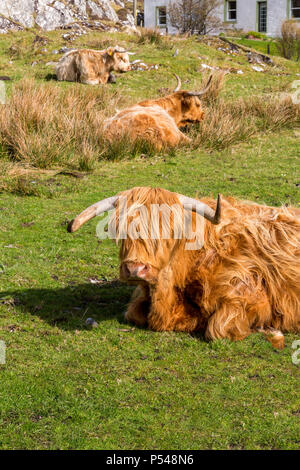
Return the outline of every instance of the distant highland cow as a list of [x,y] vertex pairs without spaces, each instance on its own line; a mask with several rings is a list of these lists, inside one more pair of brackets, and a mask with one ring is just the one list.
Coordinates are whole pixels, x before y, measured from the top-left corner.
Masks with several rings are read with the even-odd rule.
[[193,123],[199,122],[203,119],[204,114],[200,99],[210,88],[212,77],[210,77],[206,86],[203,90],[194,92],[192,91],[180,91],[181,86],[181,82],[178,76],[176,75],[178,83],[173,93],[165,97],[151,100],[145,100],[138,103],[119,112],[114,116],[106,120],[104,124],[104,129],[106,137],[109,141],[113,142],[126,136],[133,141],[140,139],[150,142],[158,151],[165,147],[174,147],[184,142],[188,143],[191,140],[179,129]]
[[121,48],[117,47],[111,47],[106,50],[101,51],[89,50],[73,50],[66,53],[59,61],[56,69],[57,79],[60,81],[65,81],[78,82],[91,85],[105,84],[112,79],[112,71],[121,72],[128,72],[131,68],[128,52]]

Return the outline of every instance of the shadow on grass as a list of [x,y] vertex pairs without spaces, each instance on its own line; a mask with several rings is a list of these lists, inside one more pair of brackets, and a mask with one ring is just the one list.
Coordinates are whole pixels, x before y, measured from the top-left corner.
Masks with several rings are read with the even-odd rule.
[[117,319],[120,323],[124,323],[123,314],[129,301],[133,289],[116,280],[109,282],[104,282],[100,284],[84,284],[72,285],[62,288],[33,288],[5,291],[0,293],[0,303],[14,308],[15,312],[37,316],[52,326],[56,326],[63,330],[86,329],[85,321],[88,317],[92,317],[99,323],[113,317]]
[[53,73],[49,73],[45,76],[45,80],[48,81],[57,81],[55,82],[59,81],[57,79],[57,75]]

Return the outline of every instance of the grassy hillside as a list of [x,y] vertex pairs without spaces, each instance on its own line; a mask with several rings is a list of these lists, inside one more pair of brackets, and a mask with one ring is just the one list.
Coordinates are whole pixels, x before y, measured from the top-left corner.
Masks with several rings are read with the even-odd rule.
[[[292,344],[300,335],[286,334],[286,348],[279,353],[258,333],[237,344],[223,340],[208,344],[200,337],[176,333],[158,333],[133,327],[124,322],[123,315],[132,290],[118,282],[118,249],[109,241],[100,242],[96,237],[96,219],[72,236],[66,232],[66,223],[91,203],[130,187],[144,185],[159,186],[191,196],[221,193],[272,205],[300,203],[299,119],[290,106],[280,107],[269,98],[290,90],[300,71],[297,64],[275,57],[276,65],[263,72],[254,71],[245,56],[224,54],[213,41],[179,38],[151,43],[134,36],[88,33],[71,45],[101,49],[109,44],[118,44],[129,48],[147,64],[159,64],[158,70],[128,72],[117,77],[117,84],[104,88],[57,82],[50,76],[52,69],[45,64],[60,57],[50,52],[65,45],[61,32],[42,33],[48,40],[46,53],[34,47],[35,31],[0,36],[0,75],[8,75],[14,80],[8,84],[8,119],[1,121],[0,193],[0,339],[7,343],[6,365],[0,365],[0,448],[7,449],[300,449],[300,366],[292,363]],[[219,101],[206,103],[208,111],[204,125],[190,131],[195,138],[194,146],[157,154],[130,148],[108,148],[97,133],[96,117],[114,114],[114,109],[147,97],[155,97],[173,87],[175,71],[187,89],[200,89],[203,76],[203,64],[245,72],[228,74]],[[87,317],[93,317],[100,325],[90,330],[84,325]],[[74,109],[81,118],[67,125]],[[72,139],[71,126],[77,131]],[[53,133],[54,123],[60,131]],[[13,122],[19,126],[14,133]],[[43,99],[48,105],[42,110]]]

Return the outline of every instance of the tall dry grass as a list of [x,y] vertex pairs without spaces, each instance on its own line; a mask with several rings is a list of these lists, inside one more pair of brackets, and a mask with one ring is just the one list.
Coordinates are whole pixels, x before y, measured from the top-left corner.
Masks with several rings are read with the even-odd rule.
[[32,80],[21,80],[13,89],[8,103],[0,108],[0,138],[2,147],[10,158],[16,161],[20,161],[41,168],[48,168],[54,165],[67,164],[82,169],[90,169],[106,150],[103,141],[102,125],[104,118],[112,113],[122,102],[120,94],[106,87],[91,88],[78,86],[75,84],[63,89],[57,85],[48,84],[38,85]]
[[[20,162],[26,166],[45,169],[60,166],[66,166],[82,170],[92,170],[99,160],[128,158],[143,154],[151,156],[156,153],[154,147],[146,141],[130,142],[127,138],[111,143],[107,142],[103,133],[103,120],[114,113],[117,108],[123,108],[127,103],[119,94],[108,87],[86,87],[75,84],[63,88],[57,84],[37,84],[32,80],[23,80],[15,85],[7,105],[0,107],[0,157],[7,162]],[[220,73],[214,76],[211,87],[203,98],[205,109],[205,119],[197,126],[192,126],[188,133],[193,137],[193,148],[223,149],[248,139],[255,134],[289,126],[298,126],[300,122],[300,106],[293,104],[289,94],[276,95],[252,96],[231,101],[225,101],[220,95],[224,80],[224,74]],[[203,78],[204,87],[208,77]],[[174,150],[170,150],[170,154],[174,154]]]
[[168,36],[162,35],[159,29],[157,28],[153,29],[149,28],[140,28],[139,31],[140,33],[137,39],[137,44],[143,45],[146,44],[155,44],[158,48],[163,49],[171,49],[173,46],[172,38]]
[[285,58],[290,60],[293,59],[300,60],[300,27],[298,21],[294,20],[287,20],[282,23],[281,30],[281,37],[277,39],[276,45],[281,55]]
[[215,76],[210,90],[204,97],[203,102],[206,106],[205,111],[205,118],[196,128],[191,131],[193,138],[193,144],[194,148],[201,147],[220,150],[230,147],[232,145],[245,141],[257,133],[277,130],[285,127],[300,126],[300,106],[293,103],[291,96],[287,93],[283,93],[260,96],[250,96],[246,98],[239,98],[232,101],[224,100],[220,95],[224,82],[224,75],[220,74]]

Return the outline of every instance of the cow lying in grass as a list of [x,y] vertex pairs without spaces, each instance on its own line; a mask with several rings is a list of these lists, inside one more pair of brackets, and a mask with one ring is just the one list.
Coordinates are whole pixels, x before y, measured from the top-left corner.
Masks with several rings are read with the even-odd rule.
[[78,82],[91,85],[105,84],[109,81],[112,81],[112,71],[121,72],[127,72],[131,69],[128,52],[121,48],[117,47],[111,47],[106,50],[101,51],[89,50],[75,50],[67,52],[59,61],[56,70],[57,80],[64,81]]
[[[291,207],[274,208],[229,198],[223,199],[221,212],[221,201],[219,196],[217,203],[211,199],[198,200],[157,188],[134,188],[99,202],[85,210],[70,223],[69,231],[74,232],[90,219],[108,210],[117,208],[111,223],[116,225],[115,240],[120,240],[120,275],[123,281],[138,284],[125,316],[128,321],[159,331],[171,330],[188,332],[203,331],[208,339],[227,338],[234,340],[241,340],[256,331],[263,331],[274,347],[284,348],[284,332],[300,332],[300,211]],[[198,219],[203,222],[201,230],[195,231],[193,235],[178,237],[183,219],[184,206],[192,218],[193,231]],[[166,207],[173,208],[168,223],[161,212],[155,224],[153,220],[153,207]],[[133,224],[138,225],[145,235],[138,237],[129,235]],[[187,244],[201,239],[201,243],[196,248]],[[125,219],[119,206],[126,202]],[[164,229],[169,229],[169,239],[162,235]],[[127,238],[119,236],[125,228]]]
[[125,137],[132,141],[141,140],[145,140],[151,143],[158,151],[165,147],[174,147],[182,143],[187,143],[191,140],[181,132],[180,128],[185,127],[190,124],[200,122],[203,118],[204,114],[200,99],[208,90],[211,83],[212,77],[210,77],[206,86],[203,90],[198,92],[180,91],[181,84],[180,80],[176,75],[178,82],[177,86],[173,93],[165,97],[152,100],[146,100],[138,103],[119,112],[111,118],[105,121],[104,130],[106,138],[111,142],[121,139]]

